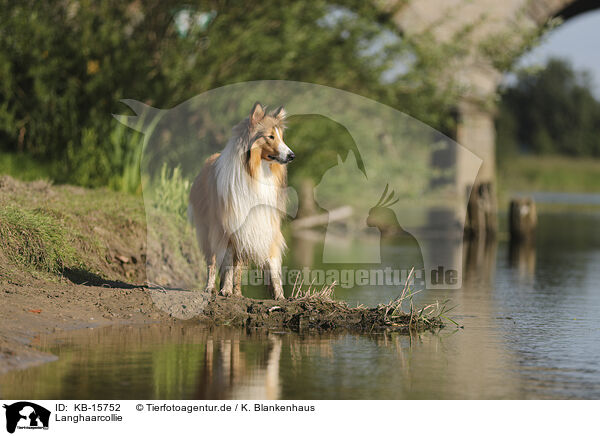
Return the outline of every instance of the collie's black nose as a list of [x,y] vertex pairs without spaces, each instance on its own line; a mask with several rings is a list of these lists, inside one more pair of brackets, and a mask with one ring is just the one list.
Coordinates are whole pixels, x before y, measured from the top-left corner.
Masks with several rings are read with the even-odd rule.
[[295,159],[295,154],[292,152],[290,152],[287,157],[287,162],[290,162]]

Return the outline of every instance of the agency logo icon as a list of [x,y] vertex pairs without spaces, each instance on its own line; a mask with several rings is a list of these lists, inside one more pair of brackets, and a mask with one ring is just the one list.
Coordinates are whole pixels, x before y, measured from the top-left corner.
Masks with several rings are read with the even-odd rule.
[[[282,272],[283,285],[293,285],[299,270],[311,272],[305,282],[319,286],[329,276],[342,288],[360,287],[365,295],[374,295],[375,290],[381,291],[382,301],[402,289],[410,271],[416,287],[424,289],[459,289],[462,284],[463,233],[469,195],[482,162],[480,158],[440,132],[393,108],[342,90],[307,83],[284,81],[257,81],[230,85],[205,92],[169,109],[158,109],[136,100],[122,100],[132,111],[127,115],[115,115],[116,119],[133,130],[142,150],[139,160],[147,226],[146,274],[155,304],[177,318],[190,318],[201,312],[209,300],[209,293],[203,292],[208,272],[203,258],[192,242],[198,237],[191,225],[185,226],[190,188],[208,158],[226,150],[228,144],[243,144],[249,140],[235,129],[258,100],[272,108],[283,106],[286,112],[286,140],[297,156],[288,170],[288,186],[276,191],[268,172],[253,171],[252,181],[236,172],[224,173],[222,186],[236,188],[226,214],[215,216],[213,207],[193,216],[195,225],[226,219],[227,227],[236,230],[210,236],[216,246],[226,246],[229,238],[245,225],[244,233],[260,234],[253,226],[264,207],[277,208],[291,220],[287,236],[289,274]],[[247,152],[225,154],[223,168],[238,168],[237,162],[249,158]],[[258,266],[249,266],[248,277],[262,277],[266,285],[268,275]],[[275,200],[287,197],[287,206]]]
[[16,429],[48,429],[51,412],[45,408],[32,402],[17,402],[10,405],[4,405],[6,417],[6,429],[10,434],[14,433]]

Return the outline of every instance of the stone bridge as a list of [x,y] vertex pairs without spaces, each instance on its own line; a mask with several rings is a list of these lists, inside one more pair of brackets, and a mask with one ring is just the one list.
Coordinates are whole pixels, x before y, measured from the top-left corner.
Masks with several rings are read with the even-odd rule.
[[[556,17],[567,19],[587,11],[600,7],[600,1],[596,0],[388,0],[379,4],[391,14],[400,31],[404,34],[419,34],[429,31],[439,42],[447,42],[460,35],[469,53],[452,63],[444,73],[449,75],[465,90],[457,107],[458,123],[455,139],[484,160],[471,199],[476,210],[468,213],[474,231],[485,229],[489,232],[495,232],[495,152],[494,101],[503,73],[494,56],[484,55],[481,49],[483,41],[493,41],[504,56],[514,53],[513,57],[517,57],[523,52],[528,38],[533,39],[550,20]],[[468,182],[461,179],[459,170],[457,185],[463,192],[467,192]],[[471,29],[467,35],[462,31],[467,28]]]

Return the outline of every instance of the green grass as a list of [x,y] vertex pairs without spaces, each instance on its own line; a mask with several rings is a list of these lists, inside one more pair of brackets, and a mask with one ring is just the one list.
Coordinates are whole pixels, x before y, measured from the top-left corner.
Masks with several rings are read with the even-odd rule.
[[163,210],[152,203],[145,209],[141,196],[114,191],[108,188],[90,189],[65,185],[54,186],[46,181],[24,182],[0,175],[0,283],[6,280],[17,283],[27,282],[31,278],[55,281],[66,278],[77,283],[101,283],[114,281],[130,283],[141,283],[150,278],[145,267],[148,261],[154,278],[159,270],[162,281],[186,280],[190,283],[196,283],[202,270],[193,230],[185,217],[184,202],[187,198],[186,184],[177,170],[165,176],[158,185],[159,193],[166,196]]
[[188,200],[191,187],[191,183],[187,180],[183,178],[180,167],[175,167],[171,171],[165,163],[161,168],[159,176],[154,183],[149,183],[149,200],[153,207],[168,214],[173,214],[185,219],[187,216]]
[[0,152],[0,174],[5,174],[23,181],[32,181],[42,179],[94,188],[105,186],[117,191],[141,195],[141,180],[140,167],[143,135],[117,122],[106,139],[109,149],[105,150],[100,147],[101,140],[93,129],[83,129],[81,144],[76,147],[71,145],[66,156],[55,156],[51,159],[35,158],[25,153],[14,153]]
[[77,266],[81,263],[77,261],[75,248],[70,243],[65,226],[61,225],[61,220],[40,210],[24,210],[11,206],[0,208],[0,237],[3,241],[2,246],[5,255],[20,265],[48,272],[58,272],[67,266]]
[[519,156],[500,164],[498,168],[498,186],[504,192],[527,191],[544,191],[563,192],[600,193],[600,159],[584,158],[572,158],[556,156]]
[[25,154],[5,153],[0,152],[0,174],[4,174],[26,181],[31,181],[41,179],[52,179],[53,172],[51,165],[42,163]]
[[115,241],[129,242],[134,236],[143,235],[145,228],[145,215],[141,199],[135,196],[111,191],[107,189],[88,190],[69,186],[54,186],[44,181],[26,183],[2,176],[0,182],[0,275],[13,279],[24,273],[39,277],[56,277],[66,270],[84,270],[90,273],[113,279],[120,278],[113,274],[109,246]]

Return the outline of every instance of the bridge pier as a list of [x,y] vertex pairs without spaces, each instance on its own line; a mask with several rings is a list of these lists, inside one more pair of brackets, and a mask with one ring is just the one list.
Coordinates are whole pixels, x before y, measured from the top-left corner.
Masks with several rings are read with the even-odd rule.
[[457,162],[457,188],[466,194],[471,190],[472,194],[468,202],[467,235],[489,236],[496,234],[497,224],[496,213],[497,209],[495,167],[495,133],[493,109],[485,109],[492,106],[502,75],[497,66],[504,64],[508,55],[519,56],[531,36],[550,19],[557,16],[565,19],[598,7],[598,2],[593,0],[515,0],[504,2],[493,0],[383,0],[376,3],[386,12],[392,14],[392,19],[402,33],[415,36],[427,34],[441,43],[462,44],[464,50],[459,57],[449,57],[442,81],[449,76],[466,90],[458,109],[460,117],[455,140],[481,158],[483,162],[475,183],[465,179],[470,172],[464,170],[468,162]]
[[483,160],[474,184],[463,176],[472,173],[472,169],[467,166],[474,163],[457,160],[457,184],[459,192],[470,193],[467,202],[467,219],[465,225],[465,236],[472,237],[493,237],[497,231],[497,207],[495,165],[495,130],[493,113],[476,102],[465,100],[458,107],[459,115],[456,140],[460,145],[465,147]]

